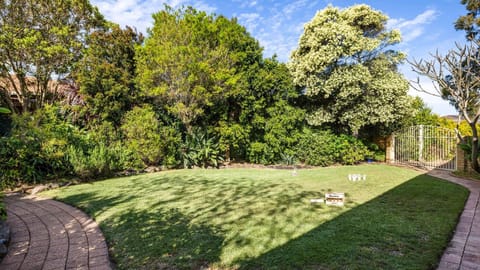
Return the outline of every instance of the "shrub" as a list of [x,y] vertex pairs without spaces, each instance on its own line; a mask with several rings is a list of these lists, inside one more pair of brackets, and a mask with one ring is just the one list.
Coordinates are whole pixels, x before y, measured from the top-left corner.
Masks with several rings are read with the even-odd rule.
[[298,155],[299,160],[309,165],[320,166],[328,166],[334,164],[336,161],[335,136],[329,131],[321,131],[313,132],[309,130],[306,130],[298,146],[297,157]]
[[179,149],[182,143],[181,135],[177,128],[166,126],[161,126],[159,133],[162,140],[161,143],[162,161],[162,165],[169,167],[175,167],[179,165],[181,160],[180,153]]
[[266,120],[265,127],[265,134],[262,138],[266,145],[264,157],[266,163],[273,163],[283,161],[285,155],[293,156],[295,152],[295,148],[300,140],[302,133],[303,120],[305,116],[304,111],[288,104],[288,102],[284,100],[280,100],[275,103],[275,105],[267,109],[268,115],[269,116]]
[[0,138],[0,173],[1,189],[15,185],[18,182],[36,183],[39,180],[43,179],[46,173],[39,168],[46,164],[41,155],[41,144],[38,135],[33,130],[22,134],[16,134],[9,137],[4,137]]
[[203,131],[197,130],[192,133],[193,134],[187,136],[182,148],[182,156],[184,168],[191,168],[195,166],[205,168],[210,166],[217,167],[224,160],[220,153],[220,148],[218,143],[213,137],[209,137],[207,133]]
[[177,130],[171,127],[167,127],[161,126],[151,105],[145,105],[142,107],[136,107],[125,114],[121,128],[127,148],[143,162],[145,166],[152,165],[157,165],[161,164],[169,166],[173,166],[177,165],[178,149],[181,142],[181,137]]
[[36,183],[46,179],[70,176],[78,176],[84,179],[110,175],[112,172],[126,168],[130,163],[132,154],[125,149],[119,141],[119,135],[107,121],[97,126],[91,126],[91,131],[83,131],[64,120],[59,107],[47,105],[42,109],[33,114],[26,114],[12,117],[12,130],[9,136],[0,138],[0,184],[2,188],[10,187],[18,183]]
[[294,155],[286,154],[282,154],[284,153],[280,154],[282,159],[282,163],[286,165],[294,165],[296,163],[296,159]]
[[365,160],[366,156],[373,155],[364,144],[359,140],[354,137],[346,135],[341,135],[335,140],[336,144],[336,153],[338,153],[336,162],[338,162],[344,165],[353,165]]
[[328,131],[316,131],[306,130],[299,144],[299,147],[297,153],[299,160],[309,165],[320,166],[328,166],[337,163],[345,165],[349,165],[358,163],[364,160],[366,156],[372,154],[362,142],[354,137],[347,135],[335,135]]
[[271,153],[267,144],[260,142],[254,142],[252,143],[251,143],[248,149],[248,155],[249,161],[258,164],[266,164],[270,162],[273,157],[273,153]]
[[12,129],[8,137],[0,137],[0,169],[2,173],[0,176],[1,185],[3,188],[13,185],[18,182],[31,183],[36,183],[47,178],[61,177],[70,174],[71,168],[66,153],[68,146],[79,142],[79,130],[66,121],[61,120],[58,107],[52,106],[47,106],[43,109],[38,111],[34,114],[25,114],[20,116],[16,115],[12,116]]
[[122,149],[117,145],[107,145],[103,143],[95,143],[85,150],[81,148],[73,146],[69,146],[68,153],[69,161],[73,168],[75,175],[83,179],[92,179],[100,177],[109,176],[114,172],[127,168],[126,164],[127,164],[124,154],[124,149]]

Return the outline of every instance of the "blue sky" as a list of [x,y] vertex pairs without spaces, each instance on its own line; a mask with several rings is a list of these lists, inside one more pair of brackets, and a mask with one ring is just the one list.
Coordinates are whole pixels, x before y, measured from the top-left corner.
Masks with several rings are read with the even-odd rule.
[[[283,1],[261,0],[224,0],[220,1],[206,0],[197,1],[181,0],[91,0],[109,20],[125,25],[135,26],[139,31],[145,33],[147,28],[152,25],[151,14],[162,9],[165,3],[176,8],[185,5],[191,5],[199,9],[229,17],[237,17],[240,24],[244,25],[247,29],[260,43],[264,49],[264,56],[268,57],[276,53],[279,59],[284,62],[288,61],[291,51],[296,48],[299,38],[302,33],[304,24],[313,18],[316,12],[323,9],[329,4],[342,8],[357,4],[367,4],[375,9],[384,12],[389,18],[388,27],[392,29],[400,29],[404,41],[395,48],[407,53],[409,59],[430,58],[429,54],[438,50],[442,54],[455,47],[455,42],[464,42],[464,33],[453,28],[454,21],[461,15],[466,13],[464,6],[460,4],[460,0],[432,0],[410,1],[376,0],[367,1],[333,0],[301,0]],[[455,110],[447,103],[438,98],[411,90],[409,94],[421,96],[432,110],[441,115],[456,114]],[[407,63],[399,68],[408,80],[414,80],[416,76]],[[432,83],[422,78],[422,85],[428,89],[432,89]]]

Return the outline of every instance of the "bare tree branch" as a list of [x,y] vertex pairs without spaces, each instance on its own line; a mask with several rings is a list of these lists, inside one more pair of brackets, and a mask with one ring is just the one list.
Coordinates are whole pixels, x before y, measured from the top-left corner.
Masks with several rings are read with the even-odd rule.
[[[480,54],[479,50],[480,44],[478,41],[471,41],[467,44],[462,46],[456,42],[456,48],[451,50],[445,55],[441,55],[437,50],[435,54],[431,54],[432,59],[428,61],[422,59],[418,60],[407,61],[411,64],[413,71],[420,76],[426,77],[432,81],[434,89],[427,89],[420,83],[420,79],[418,76],[416,81],[410,81],[410,86],[416,90],[439,97],[450,102],[457,110],[463,119],[467,121],[472,130],[472,166],[475,171],[480,171],[478,160],[478,133],[476,125],[480,117]],[[462,137],[461,141],[466,141]]]

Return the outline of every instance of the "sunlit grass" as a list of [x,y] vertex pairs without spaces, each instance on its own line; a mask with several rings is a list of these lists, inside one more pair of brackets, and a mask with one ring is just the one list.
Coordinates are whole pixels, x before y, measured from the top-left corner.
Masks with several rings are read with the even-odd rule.
[[[255,169],[189,170],[172,171],[108,180],[50,191],[44,195],[52,196],[83,209],[98,221],[106,237],[114,259],[120,269],[197,269],[210,267],[216,269],[380,269],[427,269],[434,268],[447,243],[468,194],[467,189],[425,175],[413,170],[382,165],[364,165],[300,170],[295,177],[290,170]],[[347,205],[342,208],[310,203],[310,199],[321,198],[330,191],[347,193]],[[349,182],[346,176],[352,173],[367,174],[367,181]]]

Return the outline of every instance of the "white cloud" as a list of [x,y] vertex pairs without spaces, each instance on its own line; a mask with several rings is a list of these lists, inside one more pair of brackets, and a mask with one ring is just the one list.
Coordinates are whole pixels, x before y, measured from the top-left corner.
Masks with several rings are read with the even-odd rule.
[[255,31],[260,22],[263,18],[261,18],[260,14],[256,13],[243,13],[238,16],[239,23],[244,26],[251,32]]
[[424,33],[424,29],[422,28],[414,28],[409,31],[401,31],[402,33],[402,38],[404,42],[408,42],[415,39],[420,36]]
[[433,22],[438,15],[439,15],[437,11],[433,9],[428,9],[423,12],[411,20],[407,20],[403,18],[397,19],[390,19],[387,23],[387,28],[392,29],[397,29],[401,31],[403,37],[403,41],[406,42],[412,41],[422,35],[425,31],[425,26]]
[[416,26],[430,23],[436,18],[438,14],[435,10],[426,10],[426,11],[416,16],[413,20],[408,21],[402,21],[398,26],[399,28],[412,27],[416,27]]
[[304,7],[310,2],[306,0],[298,0],[286,5],[283,9],[283,13],[287,16],[290,16],[291,14]]
[[152,26],[153,20],[151,16],[152,14],[161,10],[164,8],[164,3],[174,8],[178,8],[184,5],[190,5],[200,10],[203,10],[209,13],[216,11],[216,7],[210,5],[202,1],[178,0],[166,0],[168,1],[160,0],[91,0],[92,4],[98,7],[100,11],[106,18],[123,26],[127,25],[136,27],[138,31],[145,33],[147,28]]
[[255,7],[258,3],[258,2],[254,0],[252,1],[233,1],[236,2],[240,2],[243,3],[239,6],[242,8],[251,8]]
[[433,81],[425,77],[419,75],[412,71],[411,65],[405,64],[400,66],[400,70],[404,75],[407,80],[415,86],[418,78],[420,84],[423,89],[432,94],[430,94],[417,90],[410,86],[408,94],[412,96],[420,96],[427,106],[432,109],[432,111],[442,116],[445,115],[454,115],[458,114],[454,107],[452,106],[446,101],[439,97]]
[[217,8],[206,3],[199,1],[194,1],[193,4],[190,4],[196,9],[204,11],[208,13],[214,13],[217,9]]

